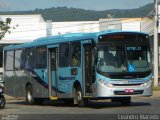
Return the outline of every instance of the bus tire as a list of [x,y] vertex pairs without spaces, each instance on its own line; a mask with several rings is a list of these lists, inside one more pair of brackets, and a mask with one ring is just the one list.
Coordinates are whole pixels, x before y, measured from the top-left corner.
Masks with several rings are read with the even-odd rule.
[[6,101],[4,97],[4,96],[0,98],[0,108],[4,108],[6,103]]
[[26,103],[29,105],[31,105],[35,103],[34,101],[33,94],[33,89],[31,85],[28,85],[26,89]]
[[131,97],[124,97],[126,98],[122,98],[120,101],[123,106],[129,106],[131,103]]
[[88,99],[84,99],[82,95],[82,91],[80,87],[76,88],[73,89],[73,90],[74,104],[80,106],[78,107],[83,107],[87,105],[88,103]]

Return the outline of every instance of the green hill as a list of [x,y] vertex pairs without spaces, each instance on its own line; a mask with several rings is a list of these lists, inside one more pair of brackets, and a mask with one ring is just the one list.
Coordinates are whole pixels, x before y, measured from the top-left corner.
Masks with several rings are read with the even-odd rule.
[[153,10],[153,4],[148,4],[144,6],[136,9],[117,9],[101,11],[86,10],[82,9],[72,8],[62,7],[43,9],[36,9],[32,11],[24,11],[6,12],[0,12],[1,15],[10,14],[41,14],[45,20],[52,20],[57,22],[64,21],[88,21],[99,20],[101,18],[106,18],[110,17],[115,18],[127,18],[138,17],[142,17],[147,16],[148,13]]

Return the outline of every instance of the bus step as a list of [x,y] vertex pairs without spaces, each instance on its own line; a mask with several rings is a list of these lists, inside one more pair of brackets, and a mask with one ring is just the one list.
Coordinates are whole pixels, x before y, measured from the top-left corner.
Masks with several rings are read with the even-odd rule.
[[50,100],[57,100],[59,98],[56,96],[50,96]]
[[83,98],[92,98],[92,96],[83,96]]

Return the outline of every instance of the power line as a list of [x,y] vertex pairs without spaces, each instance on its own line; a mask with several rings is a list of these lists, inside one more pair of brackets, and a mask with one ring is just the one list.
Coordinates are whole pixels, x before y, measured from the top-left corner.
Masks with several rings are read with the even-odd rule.
[[[93,31],[97,29],[98,28],[100,27],[98,26],[96,27],[84,28],[80,30],[74,30],[66,31],[67,33],[78,32],[83,32],[81,30],[85,31],[86,30],[92,30]],[[33,35],[35,36],[25,36],[21,37],[11,38],[9,39],[16,39],[29,37],[33,37],[37,38],[37,36]],[[118,23],[116,24],[108,24],[111,25],[121,25],[123,23]],[[45,36],[41,35],[43,36],[38,36],[38,38],[41,37],[47,37]],[[104,28],[102,27],[106,27],[106,25],[102,25],[101,27]],[[131,21],[127,22],[124,23],[130,23]],[[138,20],[133,20],[136,21],[140,21]],[[36,31],[38,30],[34,30],[32,31]],[[62,28],[64,27],[59,27]],[[47,29],[42,29],[45,30]],[[65,34],[64,32],[63,34]],[[66,27],[65,26],[65,28],[66,28]],[[60,31],[59,30],[59,32],[60,32]],[[57,35],[58,35],[58,34],[57,33]]]
[[[107,24],[107,25],[122,25],[123,24],[123,21],[121,21],[118,19],[113,20],[101,21],[99,22],[100,24],[94,22],[88,23],[82,24],[84,23],[79,23],[75,25],[76,24],[72,25],[69,25],[61,27],[56,27],[54,28],[53,26],[53,29],[61,29],[70,27],[74,27],[77,29],[79,28],[76,28],[77,26],[86,27],[88,27],[84,25],[95,25],[93,24],[97,25],[95,24],[99,25],[105,23],[106,23],[106,24],[104,25],[98,26],[96,27],[82,28],[79,30],[72,30],[64,32],[62,32],[63,34],[67,33],[78,32],[82,32],[81,30],[85,31],[86,33],[86,30],[90,30],[95,31],[93,30],[98,28],[102,27],[100,28],[107,27],[106,25]],[[44,28],[42,29],[36,29],[21,31],[16,31],[12,33],[22,32],[26,32],[35,31],[47,30]],[[124,23],[129,23],[133,22],[140,21],[139,19],[135,20],[131,20],[127,18],[125,19],[121,19],[124,20],[128,20],[130,21],[125,21]],[[38,37],[34,35],[35,36],[28,36],[27,34],[27,36],[12,38],[8,38],[11,39],[16,39],[29,37],[33,37],[37,38]],[[116,21],[120,23],[113,24],[113,22],[114,22]],[[42,35],[43,36],[37,36],[39,37],[46,37]],[[60,32],[62,31],[57,31]],[[56,35],[58,35],[57,33]],[[107,23],[110,23],[108,24]]]
[[[95,22],[91,23],[79,23],[75,25],[69,25],[61,27],[53,27],[53,29],[59,29],[64,28],[75,27],[88,25],[99,24],[100,23],[101,24],[106,23],[113,22],[117,21],[118,23],[120,21],[121,23],[114,24],[113,23],[111,24],[107,24],[110,25],[115,25],[122,24],[122,23],[123,22],[119,20],[111,20],[109,21],[101,21],[98,23],[93,23]],[[47,30],[44,28],[40,28],[38,29],[33,29],[21,31],[13,31],[15,32],[11,31],[11,32],[15,33],[20,32],[25,32],[34,31]],[[137,21],[140,21],[138,20],[133,20],[131,21],[130,21],[124,23],[129,23]],[[124,20],[128,20],[127,17],[126,19],[122,19]]]

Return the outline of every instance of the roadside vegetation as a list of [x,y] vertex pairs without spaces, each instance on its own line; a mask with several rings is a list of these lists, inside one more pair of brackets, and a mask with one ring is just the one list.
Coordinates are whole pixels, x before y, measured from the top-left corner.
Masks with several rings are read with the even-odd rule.
[[6,12],[0,11],[0,15],[9,15],[14,14],[12,15],[20,14],[24,15],[25,14],[41,14],[45,20],[51,20],[55,22],[72,21],[91,21],[98,20],[101,18],[135,18],[139,17],[141,18],[149,15],[149,14],[153,9],[153,3],[151,3],[138,8],[132,9],[115,9],[100,11],[88,10],[75,8],[61,7],[55,7],[43,9],[38,9],[27,11],[8,11]]
[[157,87],[153,87],[153,91],[160,91],[160,86],[155,86]]

